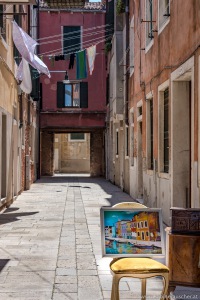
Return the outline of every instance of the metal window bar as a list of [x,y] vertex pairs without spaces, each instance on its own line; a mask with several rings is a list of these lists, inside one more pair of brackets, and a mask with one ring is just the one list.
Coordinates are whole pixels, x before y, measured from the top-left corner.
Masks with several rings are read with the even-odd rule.
[[153,170],[153,99],[151,99],[150,102],[150,169]]
[[147,44],[154,38],[153,33],[153,23],[156,21],[153,21],[153,1],[151,0],[147,0],[146,3],[146,17],[147,21],[142,20],[142,22],[145,22],[146,24],[146,34]]
[[119,141],[118,130],[116,133],[116,155],[120,154],[119,153]]
[[169,172],[169,89],[167,88],[164,92],[164,150],[163,148],[164,152],[164,172],[167,173]]
[[170,5],[169,0],[159,0],[159,27],[161,28],[165,23],[168,19],[170,15]]
[[126,127],[126,156],[129,156],[129,129],[130,128]]

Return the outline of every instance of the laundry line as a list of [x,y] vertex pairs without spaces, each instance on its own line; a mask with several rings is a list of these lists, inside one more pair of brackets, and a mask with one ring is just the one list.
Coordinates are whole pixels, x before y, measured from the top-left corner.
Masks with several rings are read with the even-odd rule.
[[[45,52],[38,54],[40,56],[47,56],[45,57],[56,55],[62,55],[64,49],[65,50],[69,50],[70,52],[65,55],[69,55],[77,52],[81,50],[80,50],[77,51],[77,46],[78,48],[79,44],[74,44],[73,46],[68,48],[66,47],[62,48],[62,47],[57,49]],[[103,37],[105,38],[96,41],[96,39],[89,41],[89,44],[85,46],[82,50],[91,47],[91,46],[100,44],[101,43],[105,42],[111,39],[112,35],[107,36],[109,37]],[[97,53],[100,54],[102,53]]]

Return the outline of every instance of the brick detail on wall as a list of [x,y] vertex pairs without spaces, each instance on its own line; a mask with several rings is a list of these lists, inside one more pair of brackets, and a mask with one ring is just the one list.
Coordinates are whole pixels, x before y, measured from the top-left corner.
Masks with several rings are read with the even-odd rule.
[[54,137],[53,133],[43,132],[41,132],[41,175],[44,176],[46,175],[51,176],[53,175],[53,137]]
[[104,133],[103,130],[96,130],[96,131],[91,133],[90,148],[90,164],[91,176],[103,176],[104,174],[104,145],[103,141],[104,137]]

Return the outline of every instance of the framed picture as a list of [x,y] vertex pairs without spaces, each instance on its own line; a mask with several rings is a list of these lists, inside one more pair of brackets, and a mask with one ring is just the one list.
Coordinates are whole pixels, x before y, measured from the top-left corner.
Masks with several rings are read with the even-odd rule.
[[102,246],[102,255],[114,257],[120,256],[127,257],[150,257],[157,256],[161,257],[165,255],[163,228],[161,209],[146,208],[122,209],[123,208],[102,207],[100,212],[101,222]]

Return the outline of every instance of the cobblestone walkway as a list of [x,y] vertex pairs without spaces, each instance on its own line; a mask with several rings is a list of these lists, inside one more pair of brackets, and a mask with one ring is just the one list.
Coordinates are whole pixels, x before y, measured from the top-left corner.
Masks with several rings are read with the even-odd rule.
[[[100,216],[100,207],[114,205],[115,203],[133,200],[118,188],[102,178],[76,177],[54,176],[56,177],[45,177],[33,184],[30,190],[23,192],[9,208],[0,213],[0,300],[6,300],[10,299],[21,300],[110,300],[112,278],[109,271],[110,258],[102,258],[101,251]],[[120,284],[121,300],[140,299],[140,281],[124,280]],[[158,279],[148,281],[148,299],[159,299],[159,294],[163,283]],[[200,300],[199,290],[182,289],[178,290],[177,295],[185,293],[192,295],[198,294]]]

